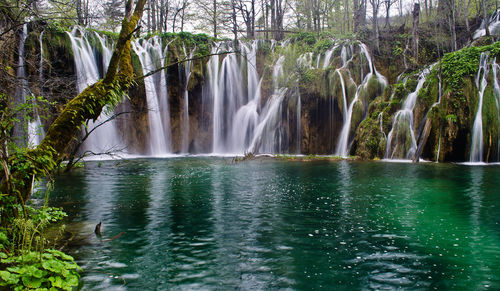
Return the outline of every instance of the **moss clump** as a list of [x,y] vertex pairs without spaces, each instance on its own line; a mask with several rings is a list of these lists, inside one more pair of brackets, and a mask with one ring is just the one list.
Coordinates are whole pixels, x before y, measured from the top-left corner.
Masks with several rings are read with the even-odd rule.
[[359,126],[354,140],[355,154],[363,159],[373,159],[377,157],[383,157],[385,149],[386,142],[385,138],[379,128],[379,123],[377,119],[370,118],[366,118]]

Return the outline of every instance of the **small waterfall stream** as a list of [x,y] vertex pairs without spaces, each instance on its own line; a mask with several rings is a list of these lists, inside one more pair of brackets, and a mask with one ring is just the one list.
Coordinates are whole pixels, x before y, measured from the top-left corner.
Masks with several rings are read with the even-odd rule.
[[392,129],[388,134],[385,157],[387,159],[409,159],[413,157],[417,146],[414,129],[414,125],[413,110],[415,106],[418,94],[420,90],[423,86],[432,68],[432,66],[423,70],[419,77],[417,85],[414,91],[409,94],[403,104],[403,108],[396,113],[393,119]]
[[[369,81],[374,75],[384,89],[387,85],[387,81],[385,77],[378,73],[375,67],[372,62],[371,56],[368,51],[368,49],[364,43],[359,43],[360,53],[364,55],[369,64],[370,71],[367,75],[362,78],[362,83],[358,87],[354,98],[345,112],[344,117],[344,122],[340,136],[337,146],[336,153],[337,156],[346,157],[348,156],[351,142],[350,138],[350,134],[352,118],[353,113],[354,105],[358,102],[361,89],[366,89]],[[348,62],[344,56],[342,57],[344,65]],[[344,110],[347,102],[344,94]],[[343,90],[345,94],[345,90],[343,89]]]
[[500,159],[500,85],[498,79],[498,70],[500,67],[496,62],[496,58],[495,57],[492,63],[493,81],[493,86],[495,93],[495,101],[497,112],[498,129],[497,130],[497,156],[499,161]]
[[[16,72],[16,79],[15,102],[17,104],[21,104],[26,102],[26,97],[29,89],[25,70],[25,50],[24,46],[28,33],[28,28],[27,23],[25,23],[19,33],[18,61],[18,66]],[[21,145],[29,144],[29,140],[26,142],[25,127],[25,122],[23,114],[19,113],[17,117],[21,122],[14,124],[14,136],[23,138],[17,142]]]
[[[28,146],[34,147],[40,144],[45,135],[45,131],[41,122],[40,116],[38,111],[37,102],[35,98],[32,99],[34,108],[33,109],[33,119],[29,121],[28,126]],[[40,54],[39,71],[39,80],[40,84],[43,84],[43,57],[44,53],[43,48],[43,37],[44,31],[41,31],[39,39]],[[41,85],[42,91],[41,93],[43,94],[43,85]]]
[[184,79],[183,110],[182,119],[181,117],[182,123],[182,143],[181,147],[182,153],[189,153],[189,138],[190,134],[189,113],[189,96],[188,87],[191,75],[191,64],[194,52],[197,48],[192,49],[188,56],[184,45],[183,47],[184,54],[187,60],[184,66],[184,72],[185,74]]
[[489,63],[488,65],[489,54],[485,53],[482,53],[480,59],[479,70],[476,76],[476,85],[479,91],[479,99],[473,126],[472,131],[472,138],[470,156],[469,161],[473,163],[482,162],[484,161],[483,150],[483,129],[482,112],[484,92],[486,88],[487,84],[487,79],[489,71]]

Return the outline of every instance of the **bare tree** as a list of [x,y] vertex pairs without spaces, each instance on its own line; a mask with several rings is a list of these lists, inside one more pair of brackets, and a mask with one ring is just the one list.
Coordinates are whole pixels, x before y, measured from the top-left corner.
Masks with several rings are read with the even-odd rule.
[[418,28],[419,24],[420,4],[415,2],[414,6],[412,15],[413,15],[412,37],[413,43],[413,56],[416,62],[418,62],[418,58],[419,50],[418,51],[419,39]]
[[[390,10],[391,6],[397,2],[399,0],[382,0],[385,7],[386,12],[385,23],[384,27],[386,28],[390,27]],[[426,4],[427,2],[427,0],[426,0]]]
[[360,27],[364,26],[365,25],[366,13],[366,0],[353,0],[353,4],[354,22],[353,28],[354,32],[355,32],[359,31]]
[[370,3],[372,7],[372,13],[373,11],[372,18],[372,29],[374,45],[377,52],[381,51],[380,50],[379,32],[378,19],[378,12],[380,7],[381,1],[382,0],[369,0]]

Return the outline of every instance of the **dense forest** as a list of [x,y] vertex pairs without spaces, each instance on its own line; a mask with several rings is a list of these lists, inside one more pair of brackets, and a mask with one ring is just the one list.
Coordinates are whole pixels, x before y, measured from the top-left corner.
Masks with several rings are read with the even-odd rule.
[[[325,155],[332,159],[376,159],[449,162],[487,163],[500,161],[500,88],[497,73],[498,68],[500,20],[497,0],[447,0],[412,2],[400,0],[229,0],[186,0],[92,1],[76,0],[12,1],[0,0],[0,158],[3,167],[0,176],[0,285],[9,288],[71,288],[78,285],[79,269],[72,257],[62,252],[67,234],[59,222],[67,215],[60,209],[47,206],[53,175],[81,167],[80,160],[90,155],[115,155],[119,152],[144,156],[161,156],[167,154],[232,154],[250,158],[257,154],[274,154],[283,159],[296,159],[295,155]],[[41,195],[43,207],[37,207],[26,202],[33,196]],[[42,182],[47,184],[42,194],[36,192]]]

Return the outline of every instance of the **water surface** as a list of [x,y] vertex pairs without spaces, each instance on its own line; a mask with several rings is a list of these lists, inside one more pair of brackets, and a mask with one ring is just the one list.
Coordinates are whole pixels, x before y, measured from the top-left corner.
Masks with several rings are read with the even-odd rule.
[[[76,245],[69,249],[83,268],[82,289],[90,290],[137,289],[152,290],[179,289],[190,290],[197,289],[212,290],[327,289],[331,290],[388,289],[424,290],[429,289],[466,289],[471,290],[500,289],[500,166],[477,167],[445,164],[409,164],[374,162],[295,162],[263,159],[234,163],[228,158],[197,158],[87,162],[84,168],[57,178],[55,191],[51,195],[52,204],[64,207],[70,215],[68,229],[77,232]],[[99,239],[92,235],[94,227],[100,220],[103,224],[103,237]],[[126,232],[120,238],[108,240],[121,232]]]

